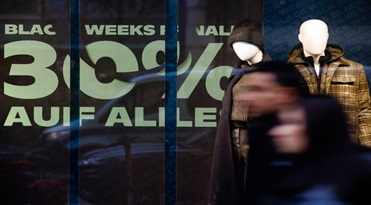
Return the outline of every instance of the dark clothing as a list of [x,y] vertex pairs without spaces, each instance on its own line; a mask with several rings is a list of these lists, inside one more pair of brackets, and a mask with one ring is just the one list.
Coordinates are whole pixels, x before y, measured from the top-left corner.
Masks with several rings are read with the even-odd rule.
[[240,79],[243,74],[241,69],[241,72],[239,72],[233,77],[229,83],[223,98],[222,103],[223,105],[218,125],[214,148],[214,153],[213,158],[211,175],[209,191],[209,198],[208,200],[210,205],[232,205],[237,204],[237,192],[235,175],[234,168],[234,161],[232,151],[232,147],[231,124],[230,120],[231,104],[231,94],[233,85]]
[[258,119],[252,120],[249,124],[249,139],[250,147],[248,161],[248,166],[247,177],[246,181],[247,187],[247,191],[244,199],[247,203],[245,204],[257,204],[257,201],[260,197],[265,186],[265,182],[270,176],[270,168],[275,167],[274,163],[279,161],[278,155],[276,153],[272,143],[271,138],[267,133],[273,126],[277,125],[278,121],[275,113]]
[[[346,158],[341,157],[333,162],[329,162],[329,166],[321,167],[316,167],[317,163],[300,157],[296,158],[294,157],[287,159],[285,163],[271,164],[261,170],[260,182],[258,177],[255,183],[250,185],[260,189],[250,193],[247,204],[270,205],[367,205],[371,204],[371,199],[369,191],[371,184],[371,149],[365,148],[369,150],[358,151]],[[321,179],[326,171],[332,171],[332,173],[327,173],[328,180]],[[254,172],[255,177],[259,176]],[[338,166],[335,164],[343,164]],[[342,170],[338,170],[341,166]]]
[[[247,184],[251,186],[248,195],[249,204],[267,205],[314,204],[339,205],[343,204],[352,205],[362,205],[371,204],[371,199],[369,191],[371,186],[371,148],[363,147],[351,143],[346,124],[346,118],[341,106],[336,99],[330,96],[322,95],[318,95],[302,99],[301,104],[305,114],[306,132],[305,137],[308,137],[308,145],[304,152],[288,155],[279,155],[273,151],[264,151],[264,146],[260,146],[260,150],[254,159],[251,153],[249,160],[258,159],[260,164],[249,161],[249,170],[256,170],[249,175],[253,179]],[[253,146],[250,147],[252,152]]]
[[[218,124],[217,132],[215,140],[214,151],[211,173],[209,190],[208,201],[208,205],[233,205],[240,204],[241,197],[245,195],[244,190],[244,184],[242,176],[243,176],[243,170],[244,163],[235,157],[233,153],[236,153],[233,143],[232,128],[233,128],[231,120],[232,94],[233,86],[242,78],[245,69],[238,68],[234,70],[230,79],[222,100],[222,109]],[[271,60],[268,54],[264,52],[262,61],[269,61]],[[246,68],[246,66],[240,64],[239,66]]]

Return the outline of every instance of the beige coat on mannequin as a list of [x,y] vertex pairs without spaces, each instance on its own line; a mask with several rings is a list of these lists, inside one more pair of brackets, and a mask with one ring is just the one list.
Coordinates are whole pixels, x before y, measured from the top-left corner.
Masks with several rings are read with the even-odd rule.
[[363,66],[356,62],[344,58],[344,52],[340,46],[336,45],[327,44],[328,36],[327,26],[322,20],[312,19],[303,23],[300,28],[299,40],[302,43],[294,46],[289,55],[289,62],[294,63],[304,78],[309,88],[311,94],[328,94],[337,98],[343,106],[348,118],[348,127],[352,140],[361,144],[371,147],[371,103],[368,84]]

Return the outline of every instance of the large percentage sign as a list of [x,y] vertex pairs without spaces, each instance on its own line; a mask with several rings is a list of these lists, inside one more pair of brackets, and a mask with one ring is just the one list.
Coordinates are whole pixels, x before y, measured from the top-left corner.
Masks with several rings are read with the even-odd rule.
[[[202,78],[203,74],[207,71],[216,55],[219,51],[223,44],[224,43],[209,43],[208,45],[194,66],[189,73],[187,77],[179,89],[177,95],[179,99],[188,99],[191,94],[195,88]],[[209,74],[206,80],[206,85],[209,93],[213,98],[217,100],[221,100],[224,91],[219,86],[220,79],[224,76],[229,77],[232,71],[232,68],[228,66],[221,66],[216,69],[213,69]]]

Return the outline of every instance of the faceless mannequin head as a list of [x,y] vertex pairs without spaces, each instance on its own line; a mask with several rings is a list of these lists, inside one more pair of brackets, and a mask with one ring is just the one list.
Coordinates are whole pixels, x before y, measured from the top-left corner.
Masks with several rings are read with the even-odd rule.
[[239,59],[243,61],[247,61],[250,64],[256,63],[261,61],[263,57],[262,55],[262,51],[255,45],[247,42],[241,41],[237,41],[232,44],[232,46],[236,54],[239,58]]
[[235,25],[231,34],[229,38],[229,44],[234,50],[236,54],[242,61],[246,61],[250,64],[259,63],[263,58],[264,39],[262,33],[262,27],[259,21],[249,19],[245,19],[235,24]]
[[327,43],[329,35],[328,33],[328,29],[327,25],[323,21],[316,19],[312,19],[305,21],[300,27],[300,32],[298,36],[299,40],[303,45],[304,54],[307,56],[315,56],[324,55],[324,53]]

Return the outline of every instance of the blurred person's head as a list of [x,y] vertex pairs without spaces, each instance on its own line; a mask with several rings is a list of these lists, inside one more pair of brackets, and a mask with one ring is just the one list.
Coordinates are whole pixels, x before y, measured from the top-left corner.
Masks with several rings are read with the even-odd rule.
[[[358,158],[348,133],[346,117],[341,104],[333,97],[326,95],[314,95],[303,98],[297,107],[290,109],[280,111],[278,117],[281,123],[272,128],[268,133],[272,138],[273,144],[277,152],[286,156],[289,156],[291,164],[289,171],[286,172],[269,188],[279,195],[299,193],[317,186],[323,186],[332,189],[326,194],[331,194],[330,197],[340,197],[345,199],[353,194],[353,190],[354,186],[358,188],[357,182],[353,181],[355,176],[362,174],[362,161]],[[311,197],[302,200],[319,200],[325,200],[317,195],[307,196]],[[340,198],[331,198],[333,199],[340,200]]]
[[308,154],[314,156],[330,154],[338,154],[347,149],[348,145],[350,145],[350,139],[348,134],[346,117],[343,111],[341,104],[333,97],[326,95],[314,95],[302,99],[301,103],[297,106],[286,110],[281,110],[278,116],[280,124],[271,129],[269,133],[273,138],[273,142],[278,152],[289,154]]
[[303,108],[299,106],[296,106],[291,109],[287,109],[279,112],[278,117],[280,124],[276,126],[269,131],[269,135],[273,136],[273,142],[275,147],[278,152],[288,154],[299,154],[304,152],[307,150],[309,142],[307,131],[307,126],[305,117],[305,112]]
[[253,84],[254,88],[250,91],[246,97],[247,102],[249,106],[249,117],[253,118],[257,118],[276,113],[281,109],[285,109],[297,103],[303,93],[304,93],[303,88],[304,83],[302,77],[293,64],[289,64],[285,62],[278,61],[260,62],[252,72],[248,74],[254,82]]
[[309,137],[310,142],[309,147],[309,152],[314,152],[318,154],[322,154],[325,152],[330,153],[331,150],[334,154],[339,154],[344,151],[349,147],[350,143],[350,137],[348,132],[348,128],[346,116],[343,110],[343,107],[336,98],[328,95],[314,95],[316,96],[309,97],[303,102],[303,106],[305,113],[306,117],[307,129],[307,133]]

